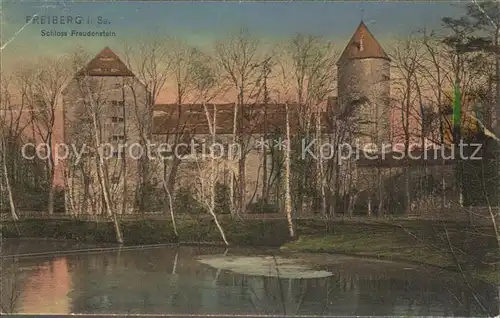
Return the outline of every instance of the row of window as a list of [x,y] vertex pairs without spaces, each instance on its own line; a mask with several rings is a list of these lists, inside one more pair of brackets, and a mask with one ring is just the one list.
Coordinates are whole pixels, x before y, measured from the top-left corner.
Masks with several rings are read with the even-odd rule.
[[95,68],[91,70],[94,72],[102,73],[105,72],[109,72],[116,73],[120,71],[120,70],[116,68],[112,68],[105,67],[101,68]]
[[114,141],[123,141],[125,139],[123,135],[114,135],[110,138]]
[[111,117],[112,124],[113,123],[123,123],[124,121],[124,117],[113,116],[114,117]]

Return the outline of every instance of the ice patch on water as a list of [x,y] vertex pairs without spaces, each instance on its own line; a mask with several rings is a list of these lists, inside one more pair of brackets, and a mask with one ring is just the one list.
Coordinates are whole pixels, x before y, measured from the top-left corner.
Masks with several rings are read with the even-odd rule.
[[277,277],[291,279],[301,279],[322,278],[332,276],[332,273],[325,271],[315,270],[296,259],[292,259],[280,257],[266,256],[214,256],[203,256],[198,258],[198,261],[202,263],[218,269],[228,270],[239,274],[257,276]]

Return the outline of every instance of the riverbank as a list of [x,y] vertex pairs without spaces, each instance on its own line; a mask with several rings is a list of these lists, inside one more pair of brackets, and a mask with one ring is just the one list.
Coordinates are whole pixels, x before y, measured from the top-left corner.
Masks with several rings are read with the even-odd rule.
[[[171,222],[164,220],[148,220],[124,221],[120,223],[125,245],[143,245],[177,243],[190,244],[225,245],[213,220],[181,219],[176,224],[178,236],[176,236]],[[74,220],[23,220],[17,222],[5,221],[0,224],[1,236],[7,238],[48,238],[96,243],[116,243],[116,237],[113,222],[102,222]],[[263,246],[278,247],[289,240],[288,231],[285,220],[250,220],[230,219],[220,221],[229,243],[233,246]]]
[[[500,259],[491,227],[472,227],[462,222],[445,222],[425,220],[339,220],[328,222],[328,228],[323,220],[296,220],[297,240],[290,241],[286,220],[280,219],[259,220],[251,219],[222,219],[221,224],[231,246],[280,247],[283,251],[317,253],[341,254],[374,258],[435,266],[454,271],[462,270],[465,274],[492,283],[500,284],[500,271],[497,264]],[[174,233],[172,222],[165,220],[149,220],[121,221],[121,227],[126,245],[182,244],[209,245],[224,245],[219,232],[213,220],[181,219],[177,222],[178,238]],[[103,222],[72,220],[24,220],[19,222],[5,221],[0,223],[1,235],[6,238],[48,238],[100,244],[114,244],[116,240],[114,227],[111,222]]]
[[338,254],[410,263],[415,264],[432,266],[463,273],[467,277],[473,277],[492,284],[500,284],[500,273],[498,249],[491,228],[485,227],[471,227],[462,223],[446,222],[408,221],[406,222],[379,222],[351,224],[346,223],[333,225],[333,233],[312,233],[300,236],[297,240],[285,243],[281,248],[282,251],[295,252]]

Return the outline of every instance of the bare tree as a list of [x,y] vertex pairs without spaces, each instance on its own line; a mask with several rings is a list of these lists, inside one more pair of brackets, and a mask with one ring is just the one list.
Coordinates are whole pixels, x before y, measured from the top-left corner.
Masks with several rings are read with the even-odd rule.
[[[125,62],[130,70],[131,69],[136,77],[144,86],[147,92],[145,95],[140,91],[136,91],[135,85],[129,85],[133,97],[133,101],[136,110],[134,116],[137,123],[136,129],[141,137],[141,144],[145,146],[150,142],[151,120],[153,118],[154,106],[157,103],[160,96],[165,91],[169,78],[175,72],[176,62],[180,63],[180,61],[175,61],[172,57],[171,47],[173,43],[170,38],[156,37],[151,38],[132,45],[125,43],[124,47],[125,57]],[[152,173],[150,164],[150,161],[143,157],[140,161],[139,177],[140,181],[136,194],[139,212],[144,212],[144,201],[147,197],[149,175]],[[171,180],[168,184],[170,192],[173,188],[173,183],[179,162],[174,160],[172,167]],[[182,92],[185,87],[180,87],[178,93],[182,102]],[[142,105],[146,105],[146,116],[143,116]],[[178,71],[182,68],[181,64],[177,64]],[[165,163],[162,164],[166,167]]]
[[290,186],[291,166],[290,159],[291,147],[290,130],[289,107],[288,103],[285,103],[286,121],[286,136],[285,159],[285,208],[288,224],[289,233],[290,237],[295,238],[295,232],[293,220],[292,211],[291,193]]
[[[431,124],[434,132],[426,136],[432,141],[442,145],[445,145],[445,120],[443,114],[443,107],[445,98],[444,89],[449,70],[446,66],[446,60],[442,53],[440,42],[433,32],[429,32],[425,29],[421,31],[422,35],[421,40],[426,52],[421,63],[418,71],[418,75],[421,79],[424,88],[429,92],[431,92],[431,96],[427,98],[433,110],[433,114],[436,114],[438,126]],[[446,206],[447,197],[446,194],[446,178],[442,169],[441,178],[441,212]]]
[[[244,214],[246,210],[246,179],[245,172],[247,140],[245,140],[245,122],[251,114],[244,106],[255,99],[255,92],[259,89],[256,80],[261,74],[261,64],[264,58],[260,56],[258,49],[261,42],[252,38],[247,29],[240,29],[238,33],[234,34],[230,39],[216,42],[215,49],[215,56],[220,66],[222,78],[229,83],[236,94],[237,94],[234,112],[233,129],[233,143],[238,142],[242,150],[241,157],[238,164],[238,195],[237,208],[232,208],[231,210]],[[231,179],[231,200],[233,200],[233,188],[232,183],[234,176]]]
[[[217,134],[218,121],[217,116],[218,112],[216,104],[208,105],[208,103],[220,93],[222,83],[218,75],[220,71],[216,62],[205,54],[201,59],[197,59],[192,68],[192,82],[197,93],[198,99],[202,101],[202,111],[206,120],[206,126],[208,129],[210,141],[210,145],[213,146],[219,141]],[[196,181],[197,189],[196,197],[201,204],[205,207],[212,217],[218,229],[225,244],[229,245],[224,231],[216,215],[216,187],[219,182],[221,165],[224,167],[228,165],[223,162],[226,158],[216,158],[212,148],[207,164],[205,156],[202,162],[199,161],[199,156],[195,156],[199,174]]]
[[[7,134],[11,127],[10,127],[9,122],[12,123],[13,115],[12,111],[12,107],[8,90],[5,84],[7,81],[2,77],[2,85],[0,95],[1,116],[0,117],[0,145],[2,168],[1,174],[2,172],[3,177],[0,181],[3,186],[4,182],[6,187],[11,215],[14,220],[18,220],[18,216],[16,210],[16,204],[14,198],[13,191],[11,183],[8,169],[7,156],[8,149],[7,144]],[[3,190],[0,194],[0,196],[3,196]]]
[[[393,77],[394,89],[397,95],[393,97],[395,103],[395,107],[400,113],[402,137],[397,132],[392,136],[397,140],[402,138],[404,143],[404,154],[405,158],[409,157],[410,148],[415,139],[418,135],[418,131],[414,124],[419,120],[420,111],[416,111],[418,100],[417,84],[418,86],[418,77],[417,77],[423,54],[421,43],[411,36],[406,39],[399,40],[392,53],[393,69],[395,69],[397,75]],[[412,206],[410,166],[404,166],[405,183],[406,213],[410,215]],[[422,147],[426,146],[422,143]]]
[[15,313],[18,306],[18,302],[22,292],[21,278],[20,272],[17,266],[17,260],[12,264],[2,264],[0,271],[2,275],[2,293],[0,293],[0,313],[10,314]]
[[[263,61],[262,66],[262,73],[259,80],[261,80],[262,86],[262,93],[263,97],[264,109],[262,121],[264,122],[262,136],[263,140],[267,143],[269,136],[268,113],[269,104],[271,100],[270,97],[270,89],[268,83],[272,69],[275,64],[271,56]],[[267,205],[269,200],[269,189],[270,185],[269,178],[268,160],[269,154],[267,149],[263,149],[264,151],[262,158],[263,175],[262,176],[262,194],[261,192],[262,203],[261,208]]]
[[[30,102],[27,88],[31,82],[27,80],[28,75],[22,68],[14,73],[7,77],[2,74],[0,103],[0,132],[2,151],[0,159],[2,166],[1,172],[2,176],[2,187],[5,180],[7,194],[11,211],[19,212],[17,208],[18,196],[21,191],[40,190],[44,185],[38,181],[45,179],[42,175],[43,173],[43,168],[39,159],[35,154],[33,157],[33,149],[29,147],[23,147],[29,139],[28,134],[28,129],[33,123],[29,115],[31,112],[29,108]],[[35,142],[35,137],[30,141]]]
[[[295,135],[305,140],[310,140],[312,136],[317,141],[315,149],[317,153],[323,139],[321,118],[325,110],[325,104],[335,85],[335,64],[337,53],[332,44],[320,38],[298,34],[285,44],[281,53],[280,64],[281,72],[286,72],[290,87],[289,94],[293,95],[297,103],[294,116],[298,117],[298,130]],[[300,214],[304,204],[306,185],[312,182],[317,185],[317,191],[323,199],[321,199],[321,211],[326,216],[327,202],[328,200],[334,214],[335,198],[326,181],[326,168],[319,156],[314,165],[311,157],[299,160],[295,160],[294,165],[299,167],[293,182],[296,200],[295,208]],[[302,140],[294,140],[291,145],[294,145]]]
[[[199,156],[196,156],[196,163],[198,168],[199,174],[196,181],[197,189],[196,197],[201,204],[203,204],[212,217],[218,229],[225,244],[229,245],[225,234],[216,214],[216,187],[219,181],[220,172],[220,168],[223,163],[220,158],[216,158],[215,153],[209,154],[208,163],[204,160],[200,163]],[[212,146],[217,143],[217,136],[216,132],[217,124],[217,105],[214,104],[211,112],[205,103],[203,103],[203,110],[207,119],[207,123],[209,130],[210,141]],[[208,159],[206,157],[202,159]]]
[[[191,117],[189,111],[189,102],[193,103],[201,100],[204,106],[219,94],[219,89],[215,74],[216,72],[213,59],[203,52],[178,41],[178,45],[173,52],[173,59],[176,61],[174,69],[174,76],[177,92],[177,111],[172,114],[167,115],[169,120],[176,120],[175,130],[171,131],[174,146],[180,143],[184,142],[193,137],[196,127],[189,126],[196,117]],[[167,195],[172,219],[174,222],[174,214],[172,200],[172,195],[176,178],[183,156],[188,154],[187,151],[184,153],[175,153],[170,161],[173,161],[169,172],[167,174],[167,160],[164,164],[163,183],[163,187]]]
[[54,150],[53,142],[57,108],[63,90],[71,76],[70,61],[65,57],[53,59],[42,59],[28,69],[29,76],[24,77],[25,82],[26,95],[29,100],[29,104],[30,114],[37,134],[43,143],[47,145],[47,150],[46,168],[48,183],[48,199],[47,212],[52,215],[54,211],[54,203],[55,185],[54,181],[55,173]]
[[285,69],[281,63],[281,70],[279,78],[278,76],[278,81],[280,88],[278,95],[278,101],[279,107],[282,106],[282,97],[284,100],[285,129],[284,133],[285,137],[284,158],[284,168],[285,172],[283,181],[285,190],[285,214],[287,219],[289,234],[291,238],[295,237],[295,231],[291,193],[291,178],[292,174],[291,167],[291,157],[292,147],[291,136],[290,105],[289,98],[292,87],[289,75],[291,74]]
[[[105,152],[106,137],[105,126],[106,117],[103,118],[102,114],[106,114],[106,108],[111,88],[109,83],[106,78],[90,76],[87,72],[86,68],[79,65],[80,70],[67,88],[67,97],[76,99],[72,102],[73,108],[80,111],[81,117],[78,119],[88,123],[90,136],[88,136],[92,146],[90,150],[90,159],[95,166],[96,175],[99,186],[100,194],[104,210],[109,218],[112,219],[115,229],[116,239],[119,244],[123,244],[123,237],[117,215],[118,209],[112,198],[112,182],[110,179],[111,172],[109,158],[109,154]],[[112,178],[116,177],[113,174]]]
[[[214,87],[208,86],[207,81],[213,81],[213,75],[210,71],[212,61],[205,53],[180,41],[176,41],[173,46],[171,53],[172,69],[176,93],[176,110],[171,114],[167,114],[171,122],[176,122],[172,127],[163,127],[166,132],[170,131],[170,135],[167,135],[167,139],[175,146],[186,141],[193,137],[193,131],[188,126],[189,122],[192,118],[189,114],[189,109],[185,106],[201,99],[207,102],[211,99],[210,95]],[[171,217],[175,228],[174,214],[172,200],[176,179],[182,160],[182,153],[175,153],[169,161],[165,160],[163,164],[163,170],[162,179],[163,188],[167,195]]]

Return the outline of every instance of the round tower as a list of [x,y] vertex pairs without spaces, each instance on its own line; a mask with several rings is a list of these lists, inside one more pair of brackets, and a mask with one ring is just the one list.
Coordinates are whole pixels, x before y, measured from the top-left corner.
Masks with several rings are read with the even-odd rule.
[[390,59],[381,46],[362,21],[361,22],[343,52],[337,63],[338,83],[338,101],[342,111],[348,111],[352,116],[347,120],[352,121],[351,125],[354,129],[354,136],[361,144],[370,142],[379,145],[390,142]]

